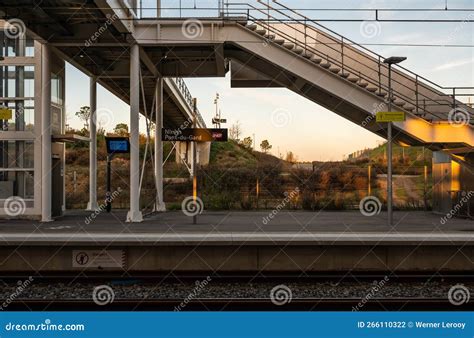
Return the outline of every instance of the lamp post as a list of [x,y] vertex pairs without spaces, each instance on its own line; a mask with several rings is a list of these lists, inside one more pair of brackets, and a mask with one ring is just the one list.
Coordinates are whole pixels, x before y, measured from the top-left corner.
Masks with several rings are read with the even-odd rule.
[[[392,148],[392,122],[388,122],[387,137],[387,157],[388,165],[387,174],[387,200],[388,222],[388,226],[393,226],[393,190],[392,173],[393,169]],[[384,59],[383,63],[387,64],[389,72],[388,75],[388,84],[389,88],[388,97],[388,111],[391,112],[392,110],[392,101],[393,97],[391,80],[392,65],[401,63],[402,61],[406,60],[406,57],[398,57],[395,56]]]

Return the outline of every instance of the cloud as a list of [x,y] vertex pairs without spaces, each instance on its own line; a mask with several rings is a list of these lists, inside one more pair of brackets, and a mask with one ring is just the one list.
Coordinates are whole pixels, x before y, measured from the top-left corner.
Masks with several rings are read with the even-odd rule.
[[473,59],[461,59],[463,60],[458,60],[446,63],[434,68],[434,71],[439,71],[446,70],[463,66],[471,64],[473,64]]

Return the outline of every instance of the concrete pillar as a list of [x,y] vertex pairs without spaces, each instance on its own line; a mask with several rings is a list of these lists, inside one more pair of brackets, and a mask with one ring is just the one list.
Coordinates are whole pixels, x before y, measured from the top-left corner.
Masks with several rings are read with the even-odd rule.
[[161,17],[161,0],[157,0],[157,18]]
[[52,199],[52,179],[51,175],[52,169],[52,153],[51,130],[51,55],[50,46],[47,44],[42,44],[41,51],[41,107],[41,164],[42,168],[41,173],[41,193],[42,197],[41,206],[41,222],[47,222],[52,221],[51,213]]
[[158,77],[156,85],[156,101],[155,110],[156,108],[155,117],[155,133],[154,137],[155,141],[155,178],[156,182],[157,192],[155,207],[155,211],[166,211],[166,208],[163,197],[163,143],[161,139],[161,131],[163,127],[163,79]]
[[97,107],[97,82],[95,77],[90,77],[90,108],[91,112],[89,124],[90,132],[90,138],[89,153],[90,157],[89,162],[89,201],[87,206],[87,210],[94,211],[98,209],[97,198],[97,113],[96,115]]
[[135,44],[131,47],[130,64],[130,209],[127,216],[127,222],[141,222],[143,219],[139,204],[140,194],[139,188],[140,174],[139,145],[139,102],[140,84],[139,71],[140,67],[139,50],[139,46]]

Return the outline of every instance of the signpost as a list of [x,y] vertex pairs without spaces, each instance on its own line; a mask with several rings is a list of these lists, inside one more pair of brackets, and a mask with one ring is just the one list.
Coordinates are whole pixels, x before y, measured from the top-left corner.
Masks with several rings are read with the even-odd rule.
[[400,119],[400,117],[403,117],[403,121],[405,120],[405,116],[399,112],[392,112],[393,91],[392,90],[392,66],[404,61],[407,57],[403,57],[391,56],[393,57],[386,58],[383,62],[388,65],[388,111],[380,117],[386,117],[388,125],[387,130],[387,155],[388,159],[387,174],[387,206],[388,222],[388,226],[393,226],[393,192],[392,171],[393,167],[392,148],[392,123],[397,122],[396,118]]
[[112,208],[111,204],[112,202],[111,181],[111,162],[114,154],[123,153],[130,153],[130,143],[128,137],[105,137],[106,142],[107,154],[107,162],[106,185],[106,211],[110,213]]
[[219,125],[225,123],[227,123],[227,119],[217,118],[219,117],[213,117],[212,120],[212,124]]

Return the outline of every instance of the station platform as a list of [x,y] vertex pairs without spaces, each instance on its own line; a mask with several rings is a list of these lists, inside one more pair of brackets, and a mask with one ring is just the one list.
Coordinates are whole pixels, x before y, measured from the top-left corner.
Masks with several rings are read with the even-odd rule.
[[197,217],[197,224],[179,210],[147,216],[142,223],[124,223],[126,211],[116,211],[110,214],[102,213],[91,221],[89,211],[70,212],[53,222],[41,223],[25,220],[0,220],[0,271],[74,271],[78,270],[155,271],[317,271],[472,271],[474,267],[474,221],[466,219],[450,219],[443,223],[442,216],[427,212],[399,211],[394,214],[394,227],[387,226],[385,212],[369,218],[356,211],[338,212],[296,212],[282,211],[270,219],[270,211],[246,212],[235,211],[225,212],[205,212]]
[[78,243],[89,243],[113,245],[138,242],[145,243],[191,244],[198,243],[203,246],[207,243],[237,244],[242,245],[248,244],[281,243],[304,244],[330,242],[334,244],[350,242],[357,243],[380,243],[399,242],[423,245],[432,243],[459,244],[474,242],[474,220],[452,218],[443,224],[442,216],[427,212],[394,212],[394,226],[388,227],[385,212],[371,217],[365,216],[356,211],[334,212],[296,212],[282,211],[271,219],[268,217],[271,211],[245,212],[234,211],[208,212],[198,215],[196,225],[191,218],[178,211],[159,213],[147,216],[142,223],[125,223],[126,211],[116,211],[112,213],[100,213],[92,221],[90,211],[75,211],[48,223],[42,223],[26,220],[0,220],[0,239],[3,245],[16,245],[24,243],[74,245]]

